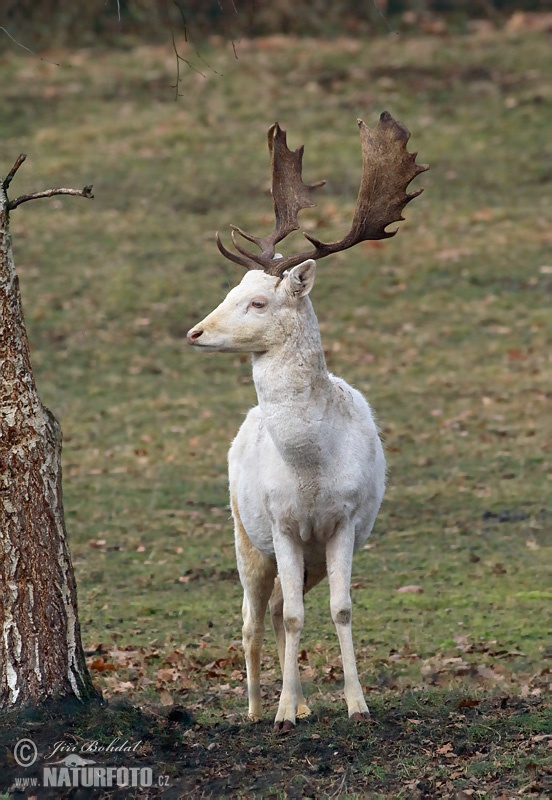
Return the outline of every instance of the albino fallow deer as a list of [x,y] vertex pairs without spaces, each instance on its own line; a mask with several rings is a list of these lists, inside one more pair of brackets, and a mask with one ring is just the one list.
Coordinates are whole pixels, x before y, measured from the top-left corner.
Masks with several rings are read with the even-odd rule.
[[[285,732],[293,728],[297,718],[310,714],[302,692],[298,667],[298,651],[304,616],[303,595],[328,575],[331,613],[339,637],[344,671],[344,692],[350,718],[359,722],[369,714],[358,677],[352,637],[350,585],[353,553],[365,542],[373,527],[385,490],[385,455],[370,408],[361,393],[327,371],[317,320],[309,296],[315,277],[315,261],[353,246],[362,241],[388,238],[397,233],[385,231],[388,224],[402,219],[403,207],[422,191],[406,194],[407,185],[427,167],[416,164],[416,155],[405,148],[411,134],[385,111],[373,130],[359,120],[363,157],[363,175],[351,230],[342,240],[326,244],[305,233],[313,248],[306,252],[283,257],[275,252],[276,245],[298,227],[298,211],[314,205],[311,191],[324,184],[304,185],[302,178],[303,148],[288,150],[285,132],[275,123],[268,132],[272,177],[272,191],[276,222],[272,235],[255,237],[233,226],[232,237],[236,252],[227,250],[217,234],[217,245],[224,256],[250,270],[217,308],[187,334],[188,342],[199,350],[252,354],[252,369],[259,404],[250,410],[229,450],[229,480],[239,574],[243,588],[243,641],[246,661],[250,718],[261,717],[260,660],[266,608],[269,603],[284,680],[274,727]],[[238,242],[236,233],[258,246],[260,253],[251,252]]]

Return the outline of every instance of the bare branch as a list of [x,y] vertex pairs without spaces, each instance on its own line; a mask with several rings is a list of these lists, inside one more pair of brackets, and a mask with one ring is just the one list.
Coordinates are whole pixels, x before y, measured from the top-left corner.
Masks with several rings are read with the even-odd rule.
[[81,190],[65,188],[50,189],[40,192],[36,192],[25,195],[22,195],[15,199],[8,202],[8,210],[11,211],[23,203],[37,199],[48,198],[57,195],[65,195],[80,196],[91,200],[94,196],[92,192],[92,185],[87,185]]
[[2,184],[2,187],[5,193],[6,192],[13,178],[20,167],[26,159],[27,155],[23,153],[19,155],[10,171],[9,171]]

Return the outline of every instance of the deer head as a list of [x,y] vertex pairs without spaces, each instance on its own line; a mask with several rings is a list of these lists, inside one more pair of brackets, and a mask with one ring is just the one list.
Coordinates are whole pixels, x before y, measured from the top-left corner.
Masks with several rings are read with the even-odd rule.
[[279,344],[293,327],[299,305],[303,303],[313,286],[316,266],[314,260],[308,260],[290,269],[281,279],[262,271],[253,269],[245,275],[240,284],[230,291],[223,302],[199,324],[187,333],[188,343],[207,351],[232,352],[266,352]]
[[[217,231],[216,239],[219,250],[225,257],[249,270],[239,286],[232,290],[220,306],[187,334],[189,344],[208,350],[262,352],[269,349],[275,335],[281,337],[286,328],[282,321],[299,305],[303,304],[314,282],[315,261],[335,253],[346,250],[363,241],[391,238],[398,230],[386,231],[387,225],[403,219],[402,212],[407,203],[419,195],[424,189],[408,194],[406,190],[411,181],[429,166],[416,164],[417,153],[409,153],[406,147],[411,133],[387,112],[383,112],[375,129],[368,128],[362,120],[358,120],[363,158],[363,173],[351,230],[341,240],[325,243],[304,232],[305,238],[312,244],[312,249],[282,257],[276,253],[276,245],[299,227],[298,212],[315,204],[311,194],[326,181],[309,185],[304,183],[302,177],[303,146],[292,152],[287,146],[286,132],[276,123],[268,130],[275,223],[274,232],[264,237],[257,237],[232,225],[232,241],[236,252],[226,249]],[[259,252],[252,252],[237,240],[238,235],[257,246]],[[279,323],[271,326],[268,322],[279,318]]]

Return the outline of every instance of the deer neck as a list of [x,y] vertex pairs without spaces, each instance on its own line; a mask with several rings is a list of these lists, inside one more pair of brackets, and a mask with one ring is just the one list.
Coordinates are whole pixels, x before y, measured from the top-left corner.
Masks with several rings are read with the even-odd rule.
[[292,328],[287,331],[282,344],[262,354],[254,354],[252,359],[253,377],[263,421],[277,448],[286,461],[309,462],[320,458],[321,446],[320,439],[323,435],[323,425],[333,393],[333,387],[327,369],[317,320],[310,300],[305,298],[303,313],[294,318]]

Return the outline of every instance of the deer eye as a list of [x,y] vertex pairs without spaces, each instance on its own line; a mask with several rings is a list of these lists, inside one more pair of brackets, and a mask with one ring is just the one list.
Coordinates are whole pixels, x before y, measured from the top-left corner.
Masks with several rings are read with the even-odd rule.
[[260,298],[255,298],[251,300],[249,305],[254,308],[257,309],[261,309],[265,308],[267,304],[267,300],[259,297]]

